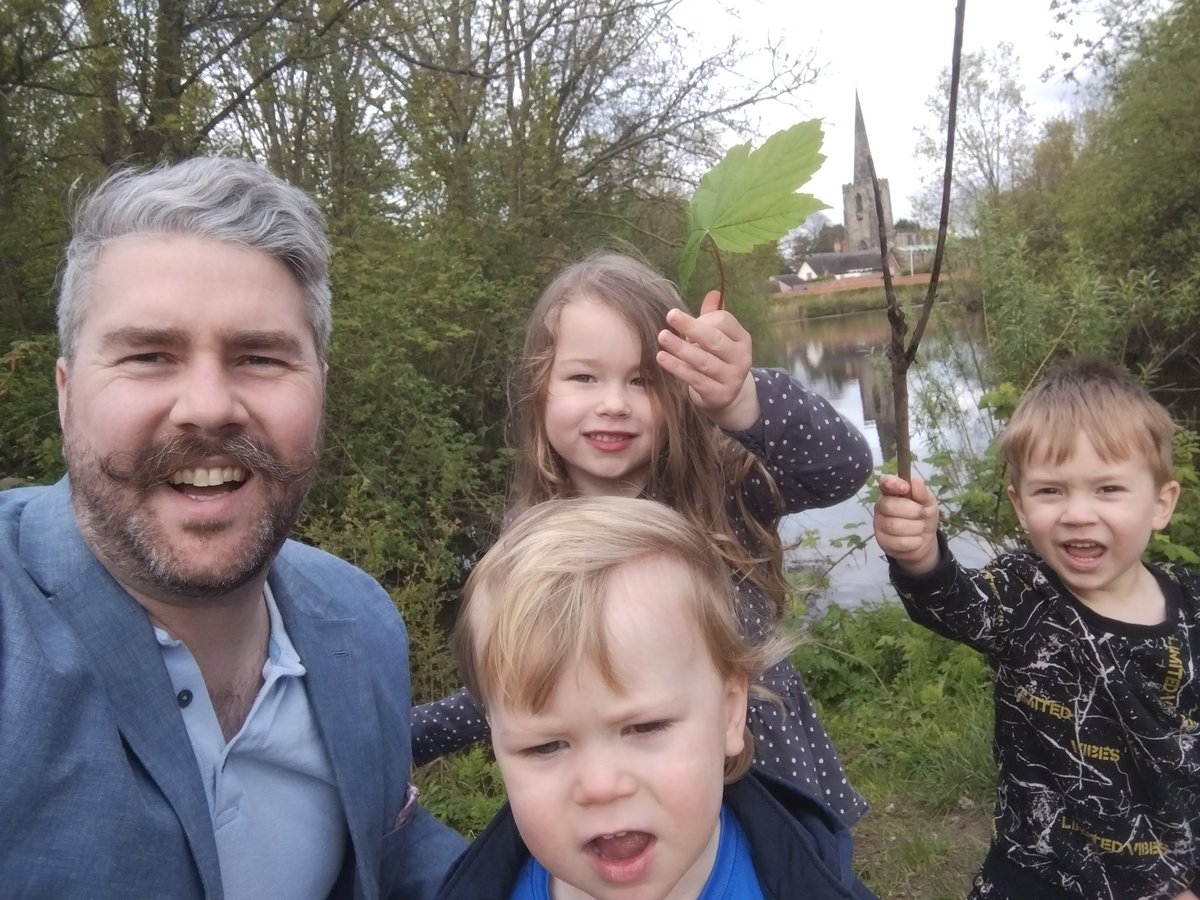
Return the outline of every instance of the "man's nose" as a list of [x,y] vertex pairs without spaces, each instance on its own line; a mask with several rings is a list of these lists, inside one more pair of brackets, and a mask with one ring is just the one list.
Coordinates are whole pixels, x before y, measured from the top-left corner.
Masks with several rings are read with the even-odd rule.
[[247,413],[235,374],[221,360],[197,359],[188,362],[177,377],[177,389],[171,413],[171,423],[182,430],[197,430],[205,432],[218,432],[246,423]]

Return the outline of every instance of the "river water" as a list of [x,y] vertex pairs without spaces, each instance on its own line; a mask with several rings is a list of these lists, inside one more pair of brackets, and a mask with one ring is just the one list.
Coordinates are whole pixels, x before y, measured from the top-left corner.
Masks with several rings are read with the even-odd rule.
[[[782,367],[805,386],[827,398],[839,413],[862,430],[870,443],[876,467],[894,455],[895,422],[892,407],[889,368],[884,353],[890,331],[885,311],[773,324],[770,333],[755,336],[755,365]],[[978,373],[985,349],[975,335],[975,320],[931,321],[918,350],[918,364],[910,372],[910,399],[926,385],[938,384],[938,411],[928,416],[913,415],[910,431],[915,473],[928,478],[937,468],[924,460],[939,448],[982,454],[994,429],[989,416],[977,410],[982,388]],[[877,480],[873,476],[856,497],[837,505],[785,517],[780,530],[785,543],[796,543],[806,535],[815,546],[797,546],[788,552],[789,566],[828,570],[828,587],[807,598],[807,610],[815,615],[830,604],[850,606],[897,597],[888,582],[886,562],[872,539],[870,486]],[[967,565],[978,566],[993,556],[996,550],[961,537],[951,542],[955,554]],[[837,542],[854,533],[868,540],[867,547],[851,552]]]

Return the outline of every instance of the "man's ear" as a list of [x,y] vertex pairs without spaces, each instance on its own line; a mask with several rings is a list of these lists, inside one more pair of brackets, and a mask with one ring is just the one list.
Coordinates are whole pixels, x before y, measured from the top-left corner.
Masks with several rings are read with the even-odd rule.
[[57,392],[58,410],[61,428],[65,429],[68,390],[69,364],[65,357],[59,357],[56,363],[55,374],[55,380]]

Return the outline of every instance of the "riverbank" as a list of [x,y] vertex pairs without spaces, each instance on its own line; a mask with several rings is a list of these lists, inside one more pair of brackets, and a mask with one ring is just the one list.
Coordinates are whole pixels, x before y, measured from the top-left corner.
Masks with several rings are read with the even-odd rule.
[[[803,289],[769,296],[771,318],[776,321],[790,321],[840,315],[885,309],[887,305],[882,276],[865,276],[864,277],[810,282]],[[914,275],[901,275],[893,279],[893,286],[901,302],[909,306],[924,302],[929,282],[929,273],[919,273]],[[939,280],[939,300],[962,294],[968,297],[977,295],[977,284],[972,275],[943,273]]]

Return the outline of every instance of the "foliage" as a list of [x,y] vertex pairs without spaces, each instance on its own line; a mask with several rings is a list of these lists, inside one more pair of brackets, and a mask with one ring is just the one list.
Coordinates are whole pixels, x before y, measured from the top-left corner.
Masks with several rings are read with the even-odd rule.
[[719,252],[744,253],[763,243],[777,240],[817,211],[827,207],[811,195],[797,193],[826,159],[819,151],[824,134],[817,119],[795,125],[768,138],[761,147],[752,151],[748,142],[731,148],[720,163],[704,175],[687,209],[687,239],[679,265],[679,283],[686,286],[691,277],[702,240],[709,238],[719,261]]
[[980,654],[912,623],[898,603],[847,609],[834,607],[811,625],[809,640],[793,655],[821,717],[843,761],[850,780],[873,807],[856,829],[855,870],[881,897],[961,898],[986,849],[996,775],[991,755],[992,727],[991,673]]
[[[1002,42],[990,53],[984,50],[963,54],[961,60],[951,206],[951,225],[957,231],[968,231],[978,210],[1002,191],[1011,189],[1024,165],[1032,142],[1032,122],[1019,81],[1020,62],[1011,43]],[[951,70],[944,69],[937,88],[925,102],[930,118],[928,124],[919,127],[915,154],[938,168],[930,177],[932,194],[919,203],[927,219],[938,220],[941,198],[941,172],[944,165],[948,124]]]
[[1193,323],[1198,310],[1194,280],[1166,284],[1153,273],[1135,271],[1118,277],[1105,273],[1096,257],[1079,251],[1057,258],[1051,271],[1032,256],[1026,233],[1002,211],[994,210],[981,221],[981,287],[988,331],[989,359],[997,380],[1007,380],[1026,387],[1051,360],[1070,354],[1087,353],[1119,360],[1151,377],[1165,366],[1187,362],[1187,348],[1194,339]]
[[1147,550],[1147,559],[1174,562],[1193,567],[1200,567],[1200,450],[1200,433],[1185,428],[1177,432],[1173,445],[1174,477],[1181,485],[1180,498],[1168,527],[1161,532],[1155,533]]
[[416,782],[421,791],[421,803],[439,819],[454,828],[469,840],[474,839],[501,807],[505,799],[504,785],[497,765],[489,750],[480,745],[466,751],[438,761],[417,771]]
[[1132,269],[1155,272],[1167,283],[1200,274],[1200,175],[1193,161],[1200,156],[1200,122],[1195,115],[1195,87],[1200,81],[1200,57],[1193,51],[1200,36],[1200,1],[1183,0],[1150,26],[1127,63],[1113,74],[1106,88],[1106,105],[1094,113],[1088,141],[1074,171],[1072,196],[1065,212],[1069,223],[1081,241],[1111,272],[1122,274]]
[[12,342],[7,353],[0,356],[0,405],[5,411],[0,423],[0,479],[5,479],[5,486],[21,483],[50,483],[63,473],[64,465],[61,456],[53,372],[57,351],[57,339],[52,335],[39,335],[28,339]]
[[[1051,121],[1011,189],[994,196],[979,220],[983,258],[981,264],[989,321],[995,328],[999,376],[1023,385],[1044,364],[1062,353],[1088,351],[1121,361],[1151,384],[1195,386],[1198,375],[1195,322],[1200,314],[1200,179],[1191,161],[1200,153],[1200,128],[1193,113],[1191,85],[1200,79],[1200,66],[1191,50],[1200,35],[1200,1],[1182,0],[1158,19],[1137,19],[1137,40],[1126,43],[1122,52],[1108,62],[1109,72],[1090,109],[1072,121]],[[1122,2],[1110,5],[1140,16],[1155,4]],[[1080,3],[1062,3],[1063,10],[1079,10]]]
[[1173,0],[1050,0],[1050,8],[1053,12],[1056,29],[1050,36],[1061,42],[1058,63],[1043,74],[1044,80],[1059,74],[1067,81],[1077,80],[1084,69],[1102,72],[1112,69],[1128,58],[1147,27]]
[[1058,261],[1070,254],[1071,238],[1066,222],[1066,208],[1072,176],[1082,144],[1080,125],[1065,119],[1054,119],[1044,124],[1041,138],[1032,150],[1027,169],[1019,174],[1012,190],[995,197],[983,213],[1006,222],[1010,230],[1019,230],[1024,236],[1029,265],[1037,272],[1052,278]]
[[993,785],[989,734],[975,735],[970,744],[962,738],[962,719],[970,717],[975,725],[989,722],[991,672],[981,655],[965,646],[946,640],[913,623],[899,604],[891,603],[848,610],[835,606],[810,626],[809,638],[793,656],[828,728],[835,722],[854,722],[853,733],[837,743],[845,761],[854,760],[859,770],[882,765],[890,769],[906,757],[911,769],[903,778],[924,796],[951,808],[963,791],[984,795]]

